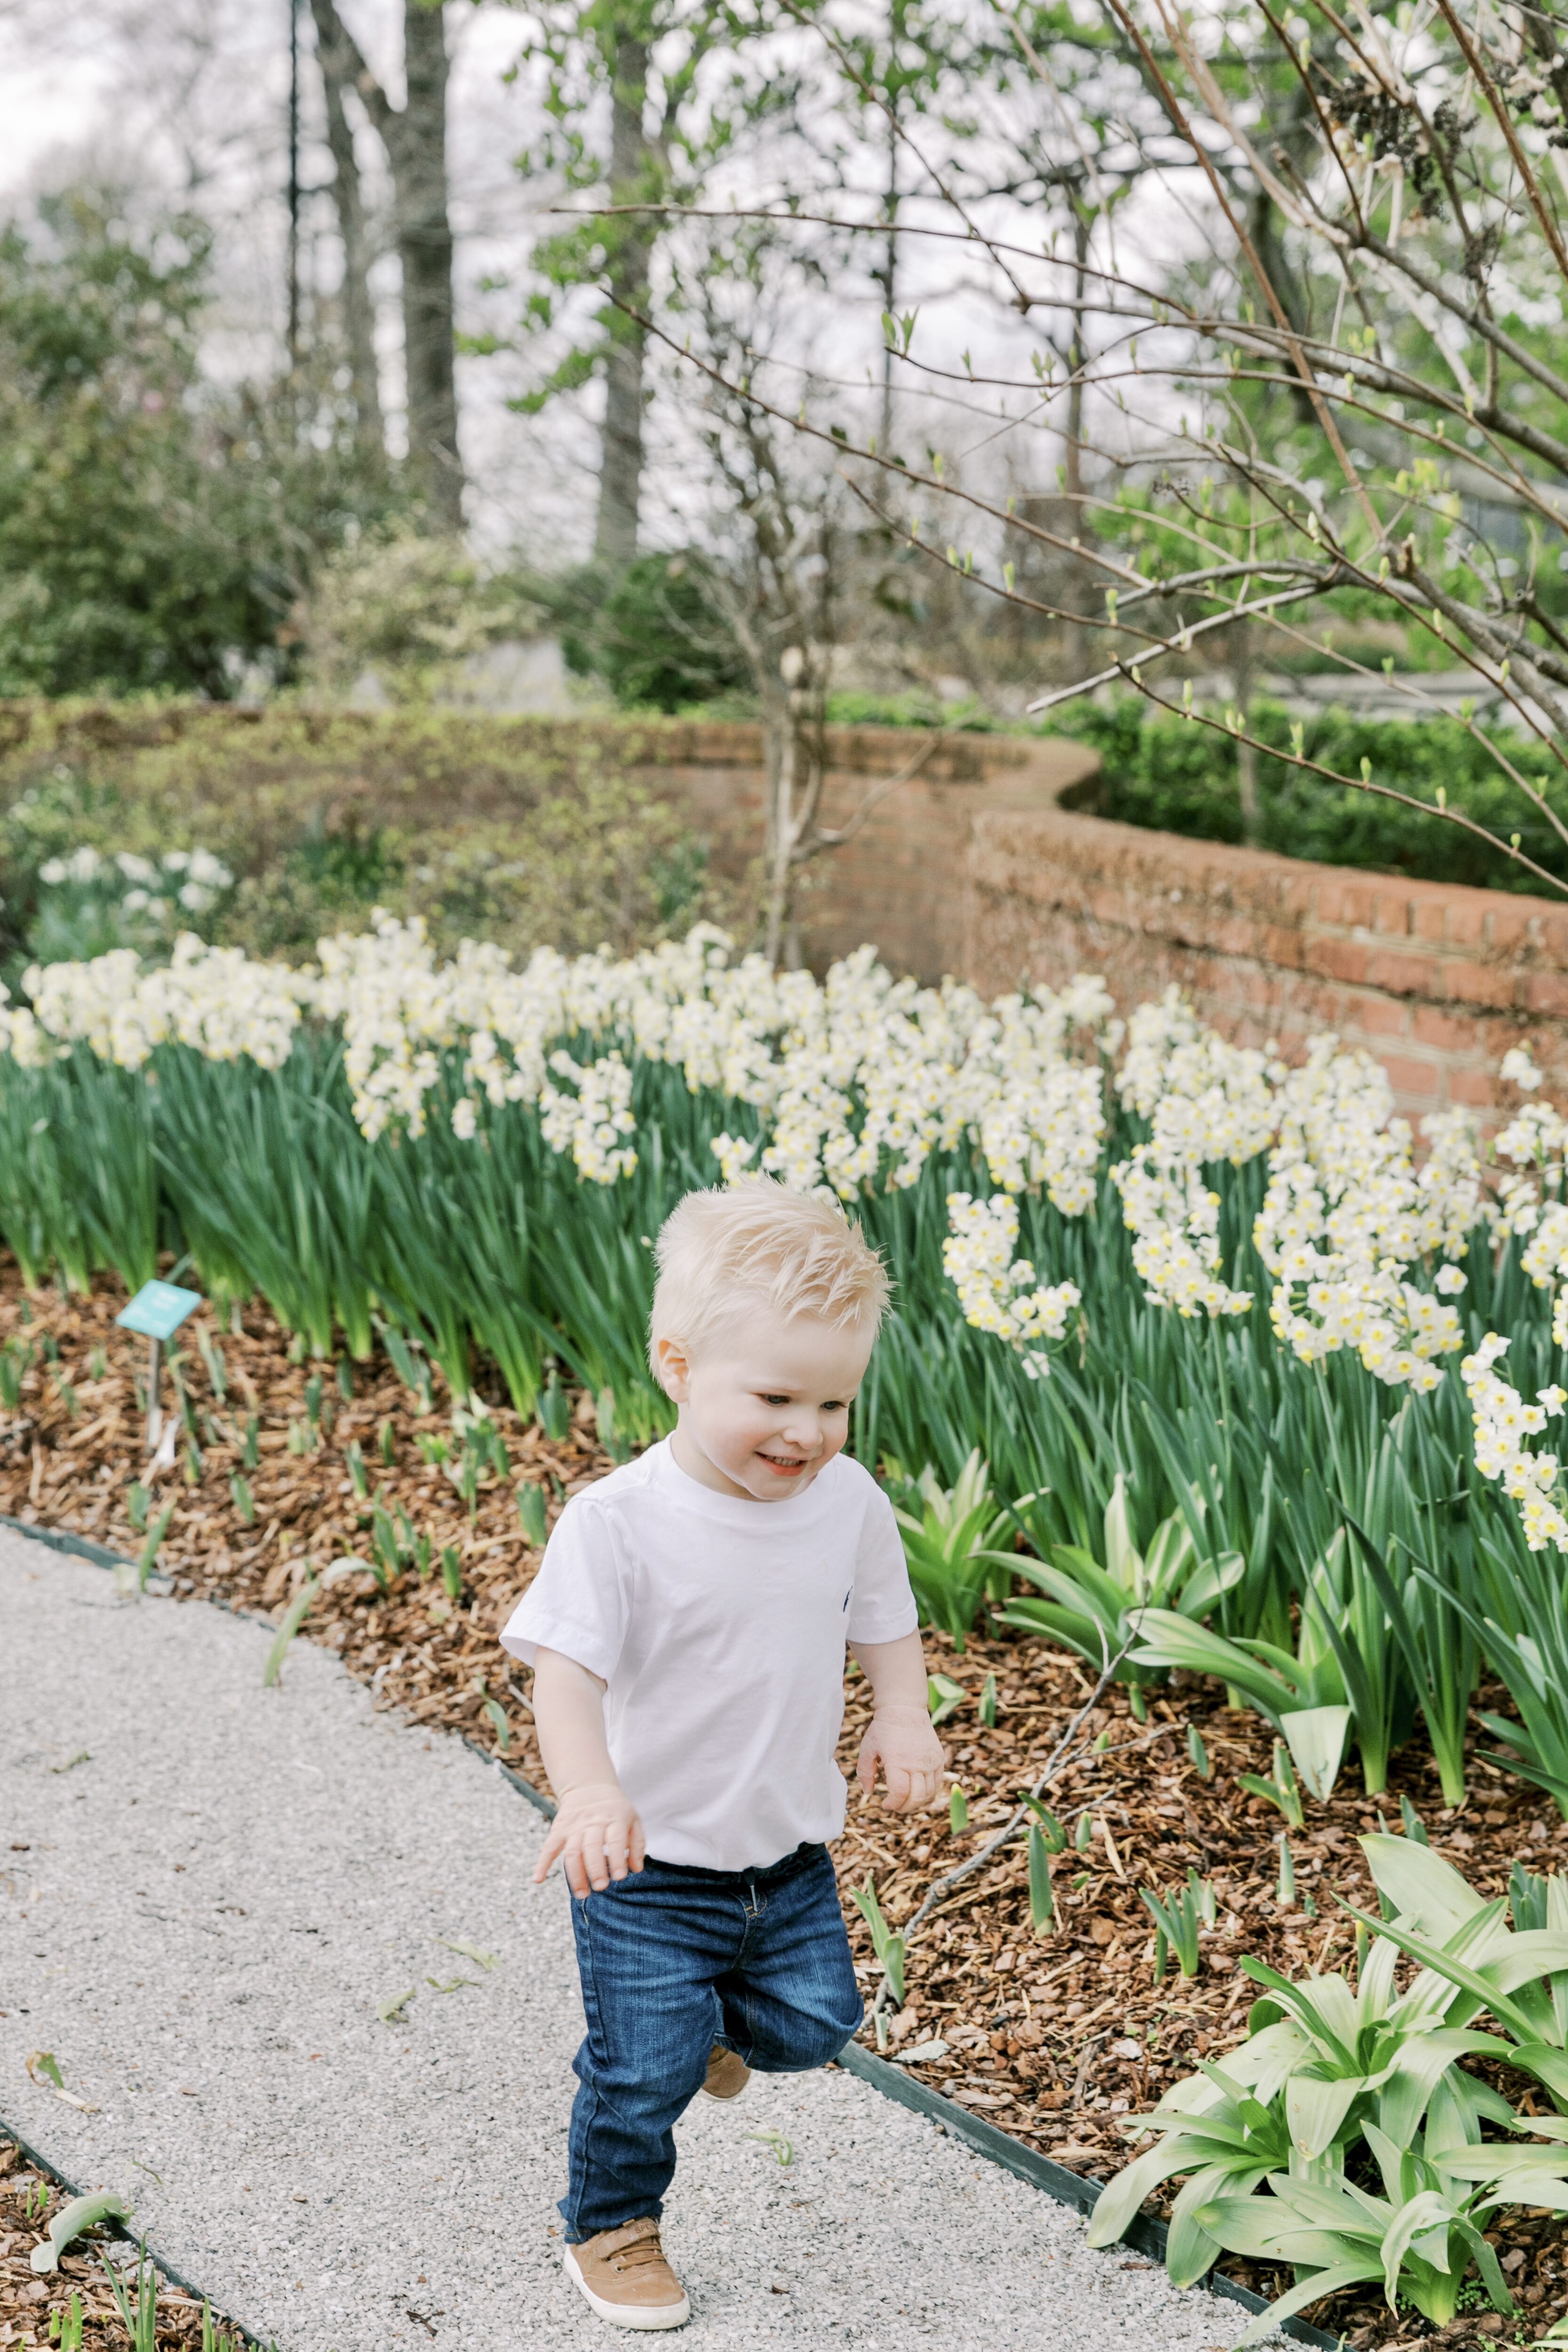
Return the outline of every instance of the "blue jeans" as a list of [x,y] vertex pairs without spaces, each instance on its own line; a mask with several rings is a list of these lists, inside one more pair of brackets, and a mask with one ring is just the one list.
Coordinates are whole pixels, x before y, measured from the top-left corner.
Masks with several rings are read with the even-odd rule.
[[816,2068],[831,2061],[859,2026],[863,2012],[830,1859],[821,1844],[805,1844],[770,1867],[730,1873],[647,1860],[642,1871],[571,1902],[587,2031],[574,2064],[579,2082],[569,2129],[569,2191],[560,2206],[571,2244],[643,2216],[658,2218],[675,2168],[674,2124],[702,2085],[712,2047],[721,2042],[760,2072],[784,2073]]

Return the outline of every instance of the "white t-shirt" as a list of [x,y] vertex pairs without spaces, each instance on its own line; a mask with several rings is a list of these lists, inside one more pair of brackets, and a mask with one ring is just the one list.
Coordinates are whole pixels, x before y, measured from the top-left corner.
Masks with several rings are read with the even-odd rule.
[[776,1863],[805,1841],[828,1841],[843,1830],[847,1789],[834,1756],[842,1724],[846,1643],[894,1641],[916,1629],[917,1614],[893,1510],[870,1474],[846,1454],[834,1458],[802,1496],[770,1504],[713,1493],[679,1467],[667,1439],[570,1500],[552,1535],[539,1573],[501,1633],[504,1647],[531,1665],[540,1644],[567,1655],[605,1681],[607,1746],[621,1785],[639,1811],[649,1853],[660,1860],[729,1871]]

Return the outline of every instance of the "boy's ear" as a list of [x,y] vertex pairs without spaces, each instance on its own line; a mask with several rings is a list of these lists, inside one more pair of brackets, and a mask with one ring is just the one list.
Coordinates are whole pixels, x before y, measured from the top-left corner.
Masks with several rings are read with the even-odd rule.
[[689,1400],[690,1364],[687,1350],[679,1341],[662,1336],[656,1343],[656,1357],[659,1380],[667,1394],[678,1404]]

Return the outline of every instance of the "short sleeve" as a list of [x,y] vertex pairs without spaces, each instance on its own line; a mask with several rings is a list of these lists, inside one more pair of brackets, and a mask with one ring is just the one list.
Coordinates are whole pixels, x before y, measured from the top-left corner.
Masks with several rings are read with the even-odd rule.
[[857,1555],[853,1594],[847,1619],[847,1638],[849,1643],[879,1643],[897,1640],[917,1629],[918,1612],[909,1579],[901,1538],[892,1507],[884,1492],[873,1485],[865,1513]]
[[626,1627],[627,1605],[620,1547],[611,1517],[587,1494],[569,1502],[552,1534],[539,1572],[500,1633],[502,1647],[531,1667],[540,1645],[562,1653],[608,1684],[620,1655]]

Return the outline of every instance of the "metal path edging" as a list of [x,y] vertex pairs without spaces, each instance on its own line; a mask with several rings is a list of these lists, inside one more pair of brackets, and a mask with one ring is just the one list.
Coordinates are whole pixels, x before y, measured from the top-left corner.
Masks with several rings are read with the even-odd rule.
[[[160,2275],[181,2293],[210,2307],[210,2299],[121,2221],[111,2218],[102,2225],[115,2237],[135,2242]],[[27,2164],[53,2179],[70,2200],[86,2193],[52,2161],[34,2147],[20,2132],[0,2116],[0,2137],[13,2142]],[[275,2337],[265,2343],[239,2321],[224,2315],[215,2323],[226,2334],[240,2337],[255,2352],[279,2352]]]

